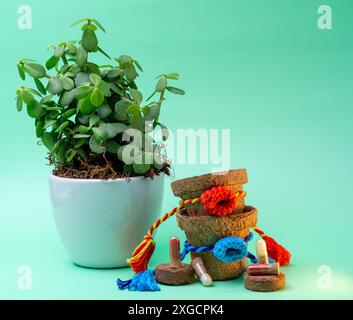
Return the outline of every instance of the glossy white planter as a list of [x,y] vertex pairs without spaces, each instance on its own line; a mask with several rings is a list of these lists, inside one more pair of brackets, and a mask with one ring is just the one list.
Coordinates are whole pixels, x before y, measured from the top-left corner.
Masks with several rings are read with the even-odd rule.
[[130,257],[133,250],[142,239],[149,227],[161,214],[161,208],[164,186],[164,175],[156,176],[153,180],[142,177],[133,177],[129,182],[125,179],[107,180],[70,179],[49,175],[49,181],[55,222],[61,240],[68,254],[75,263],[82,266],[96,268],[110,268],[127,266],[126,258]]

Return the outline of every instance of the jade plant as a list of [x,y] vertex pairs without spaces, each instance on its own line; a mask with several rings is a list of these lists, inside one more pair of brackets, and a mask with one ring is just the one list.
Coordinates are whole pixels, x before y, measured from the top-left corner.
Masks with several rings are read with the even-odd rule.
[[[159,75],[153,92],[144,102],[142,93],[138,90],[136,79],[143,70],[138,61],[128,55],[121,55],[113,60],[99,45],[96,34],[98,30],[105,32],[104,28],[96,19],[86,18],[75,22],[72,26],[81,25],[82,35],[80,41],[66,41],[50,47],[54,52],[44,66],[31,59],[20,59],[17,66],[21,79],[25,80],[27,75],[33,79],[36,89],[22,86],[16,90],[17,110],[21,111],[25,104],[29,116],[35,120],[35,132],[38,139],[48,150],[50,163],[54,165],[54,173],[64,176],[83,177],[114,177],[136,175],[152,176],[162,171],[167,173],[169,165],[164,159],[159,142],[154,140],[151,134],[157,127],[161,129],[163,139],[167,139],[167,129],[159,120],[161,107],[167,92],[183,95],[184,91],[169,84],[180,77],[177,73],[168,73]],[[92,61],[91,56],[96,53],[104,55],[110,63],[103,65],[98,65]]]

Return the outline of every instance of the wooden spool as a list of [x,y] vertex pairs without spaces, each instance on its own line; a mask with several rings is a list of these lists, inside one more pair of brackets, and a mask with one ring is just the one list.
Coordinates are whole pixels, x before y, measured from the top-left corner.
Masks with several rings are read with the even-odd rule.
[[281,289],[285,286],[286,280],[285,274],[281,272],[277,275],[262,275],[250,276],[246,271],[244,274],[244,285],[246,289],[254,291],[263,292],[268,292],[277,291]]
[[161,264],[156,267],[155,273],[155,277],[158,282],[163,284],[172,285],[181,285],[190,284],[195,282],[195,272],[190,264],[182,264],[177,268],[171,267],[170,264]]

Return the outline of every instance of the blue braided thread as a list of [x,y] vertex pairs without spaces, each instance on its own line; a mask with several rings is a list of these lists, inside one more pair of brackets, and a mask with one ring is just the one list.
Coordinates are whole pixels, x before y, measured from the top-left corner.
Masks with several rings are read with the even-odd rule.
[[251,263],[256,264],[258,261],[255,255],[254,255],[250,252],[248,250],[247,257],[248,258],[249,258],[251,262]]
[[209,246],[204,246],[196,247],[189,244],[188,241],[185,241],[184,246],[184,248],[182,252],[181,253],[180,257],[181,261],[183,261],[186,255],[190,252],[198,253],[203,252],[205,252],[213,250],[214,246],[213,245]]
[[[256,264],[258,263],[258,260],[255,255],[254,255],[248,251],[247,256],[251,262],[251,263]],[[275,263],[277,262],[269,257],[268,259],[270,264]]]
[[[185,241],[184,246],[184,248],[180,255],[181,261],[183,261],[186,255],[190,252],[199,253],[203,252],[212,251],[217,243],[215,245],[207,246],[198,246],[200,247],[193,246],[188,243],[188,241]],[[250,232],[248,236],[243,239],[243,241],[247,244],[253,238],[253,234]],[[221,239],[218,242],[222,241],[225,238]],[[231,238],[237,238],[235,237],[228,237]],[[245,252],[243,256],[245,256],[246,252]],[[221,243],[220,246],[222,246]],[[240,260],[242,258],[241,256]]]

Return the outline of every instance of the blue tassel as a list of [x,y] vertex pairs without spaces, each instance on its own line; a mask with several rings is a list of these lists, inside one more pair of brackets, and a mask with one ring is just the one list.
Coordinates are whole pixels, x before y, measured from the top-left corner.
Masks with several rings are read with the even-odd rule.
[[160,291],[160,289],[158,285],[154,276],[154,270],[147,270],[145,271],[137,274],[131,279],[124,281],[120,279],[117,279],[117,283],[118,287],[122,290],[127,288],[130,291]]
[[129,287],[129,286],[132,281],[132,279],[126,280],[125,281],[120,279],[119,277],[116,281],[117,285],[120,290],[123,290]]

